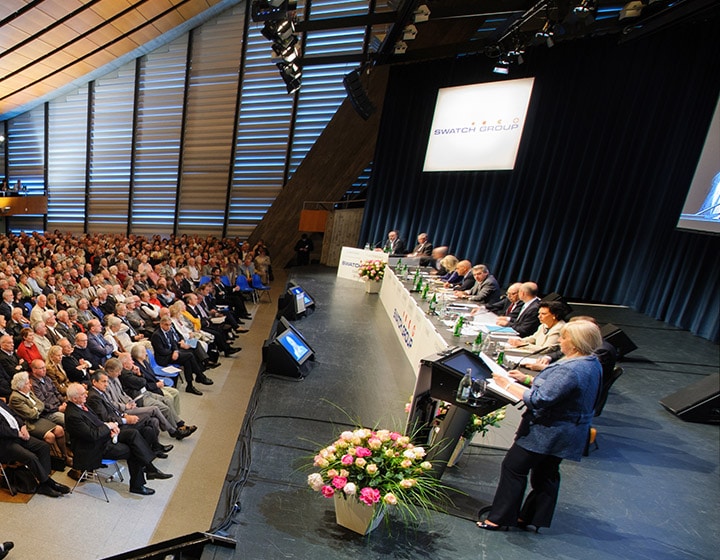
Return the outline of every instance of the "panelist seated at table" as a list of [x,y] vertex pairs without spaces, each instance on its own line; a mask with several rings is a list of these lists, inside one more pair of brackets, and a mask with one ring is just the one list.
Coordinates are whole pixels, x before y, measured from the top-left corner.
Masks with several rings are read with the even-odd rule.
[[541,302],[539,305],[538,316],[540,325],[534,334],[521,338],[512,338],[508,340],[508,344],[513,348],[523,352],[536,353],[546,353],[556,350],[558,346],[558,341],[561,329],[566,324],[564,320],[565,306],[558,302],[553,301],[549,302]]
[[399,256],[405,256],[405,243],[399,236],[398,231],[393,230],[388,232],[388,236],[384,244],[382,249],[376,247],[375,251],[380,251],[385,252],[394,257]]
[[446,255],[440,262],[440,267],[446,272],[440,275],[439,280],[445,282],[452,278],[455,272],[459,259],[453,255]]
[[417,237],[418,244],[414,247],[413,251],[406,256],[409,257],[420,257],[421,261],[420,262],[421,266],[427,266],[432,253],[433,247],[432,243],[430,242],[426,233],[420,233]]
[[465,291],[473,287],[475,281],[472,272],[472,263],[468,260],[462,260],[458,262],[453,275],[445,282],[444,286],[457,290]]
[[537,296],[538,290],[537,285],[533,282],[524,282],[520,287],[518,294],[519,303],[522,304],[514,318],[508,314],[498,318],[496,324],[500,326],[508,326],[514,329],[518,333],[520,337],[530,336],[538,328],[539,324],[538,312],[540,300]]
[[513,283],[507,288],[506,293],[499,298],[496,302],[486,304],[486,310],[498,315],[498,321],[503,318],[515,319],[522,308],[523,303],[519,298],[519,290],[521,286],[521,283]]
[[438,247],[435,247],[432,251],[430,260],[428,264],[430,268],[430,274],[433,275],[441,276],[447,273],[447,270],[442,266],[442,261],[448,254],[449,250],[447,246],[442,246]]
[[486,266],[482,264],[477,264],[472,269],[472,273],[475,281],[473,286],[468,290],[457,292],[457,296],[462,299],[466,299],[481,304],[492,303],[499,299],[500,293],[499,285],[497,281]]
[[[602,367],[603,375],[603,382],[610,378],[617,361],[617,352],[614,346],[603,338],[601,345],[594,349],[593,353],[598,359]],[[562,350],[558,349],[543,355],[534,360],[522,364],[523,367],[534,371],[542,371],[550,365],[564,357]],[[578,321],[586,321],[597,325],[595,318],[588,316],[576,316],[569,319],[567,323],[572,323]],[[519,382],[529,385],[526,381],[528,376],[522,378],[513,376]]]

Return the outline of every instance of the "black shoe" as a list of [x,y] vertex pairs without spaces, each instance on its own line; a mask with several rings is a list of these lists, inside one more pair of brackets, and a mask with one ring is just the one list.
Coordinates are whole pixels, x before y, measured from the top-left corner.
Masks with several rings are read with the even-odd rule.
[[40,494],[55,498],[61,496],[61,492],[56,490],[46,481],[38,486],[37,493]]
[[144,486],[142,486],[138,488],[130,488],[129,492],[131,493],[143,495],[151,495],[155,493],[155,490],[151,488]]
[[207,369],[213,369],[219,367],[221,364],[217,362],[208,362],[205,364]]
[[234,332],[242,334],[250,332],[249,331],[249,329],[241,329],[239,328],[234,330],[236,331]]
[[242,350],[240,349],[242,348],[232,348],[232,347],[225,351],[225,357],[229,357]]
[[191,436],[194,431],[195,430],[191,430],[186,427],[182,427],[177,429],[173,435],[177,440],[181,440],[185,438]]
[[240,316],[241,319],[251,320],[252,319],[252,315],[248,314],[245,314]]
[[157,447],[155,448],[159,451],[166,452],[170,452],[174,447],[172,444],[164,445],[158,443]]
[[163,459],[168,458],[168,454],[161,451],[155,451],[155,457],[159,459]]
[[186,392],[200,396],[204,394],[203,393],[192,385],[191,385],[186,388]]
[[199,378],[196,378],[196,381],[204,385],[212,385],[214,384],[213,380],[205,376],[203,376]]
[[173,475],[171,474],[162,472],[162,471],[157,470],[153,472],[146,472],[146,477],[148,480],[159,479],[168,479],[173,477]]
[[14,548],[14,543],[11,541],[7,541],[1,544],[0,547],[0,559],[5,558],[11,549]]
[[49,478],[47,482],[52,489],[62,494],[66,494],[70,493],[71,489],[67,486],[58,482],[51,478]]

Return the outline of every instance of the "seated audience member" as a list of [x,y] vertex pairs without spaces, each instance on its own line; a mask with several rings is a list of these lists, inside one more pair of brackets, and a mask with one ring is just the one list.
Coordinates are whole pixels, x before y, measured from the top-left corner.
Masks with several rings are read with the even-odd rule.
[[110,397],[106,394],[109,378],[104,370],[96,370],[91,377],[91,386],[88,391],[88,396],[86,404],[104,422],[113,422],[117,423],[121,431],[130,430],[137,430],[145,440],[158,458],[167,458],[166,450],[172,449],[172,446],[168,447],[161,445],[158,439],[160,429],[158,419],[151,417],[146,417],[141,420],[137,415],[120,411],[112,403]]
[[160,327],[152,334],[151,341],[156,362],[162,366],[175,365],[183,369],[185,376],[186,392],[198,395],[203,395],[193,384],[194,379],[203,384],[209,385],[213,383],[203,372],[201,367],[195,358],[191,350],[180,346],[172,326],[171,317],[163,317],[160,321]]
[[[165,431],[172,437],[176,437],[177,433],[177,426],[172,424],[163,414],[158,405],[145,406],[142,396],[139,400],[140,404],[126,393],[123,388],[120,380],[120,376],[123,368],[121,361],[117,358],[111,358],[105,365],[104,370],[108,378],[108,383],[104,394],[109,398],[111,404],[120,412],[125,414],[129,413],[138,417],[142,420],[146,418],[151,418],[155,420],[161,431]],[[169,451],[173,446],[165,446],[164,451]]]
[[25,371],[29,370],[29,364],[17,356],[14,349],[13,337],[9,335],[0,336],[0,367],[5,375],[0,377],[0,397],[8,398],[11,392],[10,383],[13,375],[21,371]]
[[229,306],[232,310],[232,314],[238,321],[244,319],[250,319],[251,317],[247,310],[242,293],[237,285],[231,288],[225,285],[222,281],[219,269],[214,269],[211,279],[211,284],[214,291],[214,297],[217,304]]
[[42,416],[44,409],[44,403],[32,392],[32,385],[27,372],[21,372],[14,375],[11,383],[12,391],[8,404],[24,421],[29,433],[33,436],[43,440],[51,446],[57,446],[60,455],[64,458],[68,457],[65,439],[65,433],[63,427]]
[[55,497],[69,493],[70,488],[55,481],[50,477],[51,470],[50,447],[46,442],[30,435],[23,419],[19,416],[2,401],[0,401],[0,459],[5,463],[18,462],[27,466],[36,478],[39,484],[37,492],[46,496]]
[[522,283],[512,283],[508,288],[506,292],[498,301],[486,305],[486,309],[491,312],[495,313],[500,316],[497,319],[504,318],[510,321],[515,319],[523,306],[523,302],[519,298],[519,291]]
[[267,284],[272,280],[271,275],[271,260],[267,252],[266,248],[263,246],[257,249],[255,258],[254,259],[255,270],[259,275],[263,284]]
[[34,333],[32,329],[28,328],[21,329],[20,335],[21,341],[15,350],[18,357],[28,364],[29,364],[35,359],[43,359],[39,350],[34,341]]
[[43,294],[39,294],[36,299],[36,304],[32,307],[29,318],[30,325],[34,325],[39,322],[43,321],[43,314],[48,310],[47,303],[47,297]]
[[521,338],[512,338],[508,340],[508,344],[525,352],[536,353],[546,353],[556,350],[559,345],[558,340],[560,331],[565,324],[564,318],[565,308],[561,303],[553,302],[542,302],[539,304],[538,315],[540,325],[534,334]]
[[6,328],[7,332],[13,336],[15,346],[18,346],[22,341],[22,335],[23,329],[27,329],[31,330],[30,324],[23,314],[21,307],[15,307],[12,312],[11,321],[7,323],[7,327]]
[[46,324],[42,321],[35,324],[33,328],[33,341],[43,360],[47,359],[47,352],[52,345],[52,343],[47,336],[48,332]]
[[56,321],[57,319],[56,330],[60,336],[68,339],[73,345],[77,331],[74,324],[70,320],[68,310],[62,310],[57,312]]
[[468,290],[456,293],[458,297],[482,304],[491,303],[495,302],[499,297],[500,288],[498,282],[485,265],[480,264],[474,266],[472,270],[474,281],[474,285]]
[[196,431],[197,427],[193,425],[186,425],[180,416],[180,395],[177,389],[165,386],[162,380],[157,379],[147,359],[147,351],[144,346],[137,345],[133,349],[132,355],[123,352],[119,358],[122,365],[122,370],[120,374],[120,380],[124,390],[135,399],[142,395],[141,402],[142,406],[157,406],[161,412],[176,429],[175,438],[179,440],[183,439]]
[[160,472],[152,463],[156,456],[137,430],[127,430],[121,431],[117,423],[113,422],[104,423],[86,404],[88,392],[84,385],[73,383],[68,387],[68,406],[66,410],[66,425],[73,442],[74,454],[74,462],[78,470],[94,470],[100,467],[103,458],[114,459],[126,459],[130,476],[130,492],[142,495],[150,495],[156,492],[145,485],[146,471],[148,478],[167,478],[171,476]]
[[432,255],[433,246],[431,242],[430,242],[426,233],[420,233],[417,237],[417,244],[411,253],[406,256],[411,257],[420,257],[420,266],[427,266],[430,261],[431,253]]
[[[63,335],[57,331],[57,320],[56,315],[54,311],[49,311],[44,314],[43,321],[46,327],[46,331],[45,336],[48,340],[50,342],[50,346],[55,345]],[[37,330],[36,333],[37,336]]]
[[2,314],[7,322],[11,321],[11,316],[14,305],[14,295],[12,289],[5,289],[2,293],[2,302],[0,302],[0,314]]
[[64,427],[64,411],[66,406],[65,399],[56,386],[51,378],[47,377],[46,365],[44,361],[40,360],[34,360],[30,365],[30,379],[32,386],[33,393],[41,400],[44,405],[44,409],[41,413],[41,417],[46,418],[52,422]]
[[400,238],[398,232],[393,230],[388,233],[387,239],[382,249],[377,249],[377,250],[386,252],[391,256],[405,256],[405,245],[404,241]]
[[[172,328],[175,332],[178,344],[181,348],[185,348],[191,350],[201,367],[205,370],[217,367],[220,365],[216,360],[210,360],[208,352],[209,346],[201,332],[196,330],[190,319],[185,316],[186,308],[184,301],[177,301],[168,308],[167,312],[172,322]],[[217,357],[217,352],[213,352],[213,356]]]
[[63,356],[61,363],[62,368],[71,382],[89,384],[89,373],[91,369],[91,363],[82,356],[87,346],[87,335],[84,333],[79,333],[76,337],[76,345],[73,347],[67,339],[61,339],[58,345],[62,348]]
[[446,287],[450,287],[457,291],[462,291],[469,290],[473,286],[475,281],[472,270],[472,263],[468,260],[462,260],[458,262],[454,272],[444,285]]
[[77,308],[76,321],[82,326],[82,330],[86,332],[87,328],[88,322],[95,319],[99,320],[99,316],[93,313],[90,309],[90,304],[88,299],[83,297],[78,300],[77,304]]
[[[196,323],[196,328],[212,336],[214,342],[218,350],[224,353],[227,358],[240,350],[239,348],[233,348],[228,341],[228,331],[224,328],[225,324],[218,325],[212,322],[211,317],[203,307],[197,295],[193,293],[185,295],[186,305],[186,311]],[[238,327],[235,332],[248,332]]]
[[514,318],[508,315],[498,318],[496,322],[500,326],[509,326],[515,330],[520,337],[530,336],[537,329],[540,324],[538,312],[540,301],[537,296],[538,290],[537,285],[533,282],[526,282],[521,284],[518,294],[518,299],[522,302],[522,306]]
[[57,345],[52,346],[48,352],[48,358],[46,362],[46,369],[47,377],[49,377],[62,396],[65,398],[67,387],[70,382],[62,366],[63,351],[61,346],[58,344],[62,341],[67,339],[60,338]]

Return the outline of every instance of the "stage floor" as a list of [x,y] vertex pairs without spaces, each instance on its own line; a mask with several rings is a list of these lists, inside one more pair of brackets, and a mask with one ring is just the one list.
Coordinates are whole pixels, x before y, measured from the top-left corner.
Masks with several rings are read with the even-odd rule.
[[[687,423],[666,411],[657,401],[708,374],[718,372],[718,346],[707,341],[624,308],[574,305],[576,312],[596,316],[601,323],[611,322],[623,329],[639,348],[620,363],[626,371],[612,389],[603,415],[595,420],[599,447],[580,463],[563,462],[561,491],[553,526],[536,534],[513,530],[503,533],[482,532],[470,519],[473,506],[491,501],[504,451],[472,446],[456,467],[447,470],[443,481],[468,493],[455,514],[435,514],[409,528],[391,521],[390,534],[382,527],[364,538],[335,525],[333,502],[311,491],[305,483],[314,452],[350,426],[361,425],[403,429],[406,405],[413,391],[415,373],[405,359],[377,295],[365,294],[361,284],[335,278],[335,269],[316,267],[292,270],[291,279],[303,286],[318,302],[315,313],[294,323],[316,351],[317,359],[305,380],[259,375],[215,518],[214,528],[224,519],[232,519],[225,531],[238,542],[236,551],[207,546],[203,559],[260,559],[501,558],[507,560],[535,558],[570,559],[715,559],[720,548],[720,531],[716,522],[720,500],[720,427]],[[228,518],[229,505],[236,503],[240,508]]]

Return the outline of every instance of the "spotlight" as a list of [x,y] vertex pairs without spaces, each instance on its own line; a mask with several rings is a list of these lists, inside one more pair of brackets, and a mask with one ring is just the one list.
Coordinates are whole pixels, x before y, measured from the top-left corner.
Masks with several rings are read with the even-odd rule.
[[542,29],[535,33],[535,37],[538,39],[544,39],[549,49],[554,46],[552,25],[550,20],[546,20],[546,21]]
[[395,43],[394,48],[394,54],[404,54],[407,50],[408,44],[403,41],[399,41]]
[[413,13],[413,23],[419,23],[423,22],[428,21],[431,12],[430,11],[427,5],[423,4],[416,8],[416,9]]
[[498,61],[493,70],[494,73],[505,75],[508,75],[510,70],[510,61],[504,54]]
[[642,1],[633,0],[624,5],[620,12],[618,16],[618,20],[622,20],[628,18],[635,18],[641,15],[644,5]]
[[251,17],[254,22],[281,20],[285,18],[289,10],[293,9],[287,0],[253,0],[251,7]]
[[408,40],[414,40],[418,32],[417,28],[413,25],[411,24],[406,26],[403,30],[403,40],[407,41]]
[[593,5],[593,0],[581,0],[581,2],[573,8],[573,13],[580,15],[586,15],[590,14],[593,10],[594,6]]
[[294,36],[295,28],[293,22],[289,20],[284,20],[279,23],[275,21],[267,21],[261,31],[261,34],[270,41],[286,46],[291,42]]
[[299,90],[301,86],[301,79],[302,73],[300,68],[297,64],[293,63],[280,62],[276,64],[285,83],[288,94],[292,94]]
[[293,40],[289,42],[289,44],[285,46],[278,43],[273,43],[272,49],[277,56],[283,59],[283,61],[290,63],[295,61],[300,55],[300,46],[297,37],[293,35]]

